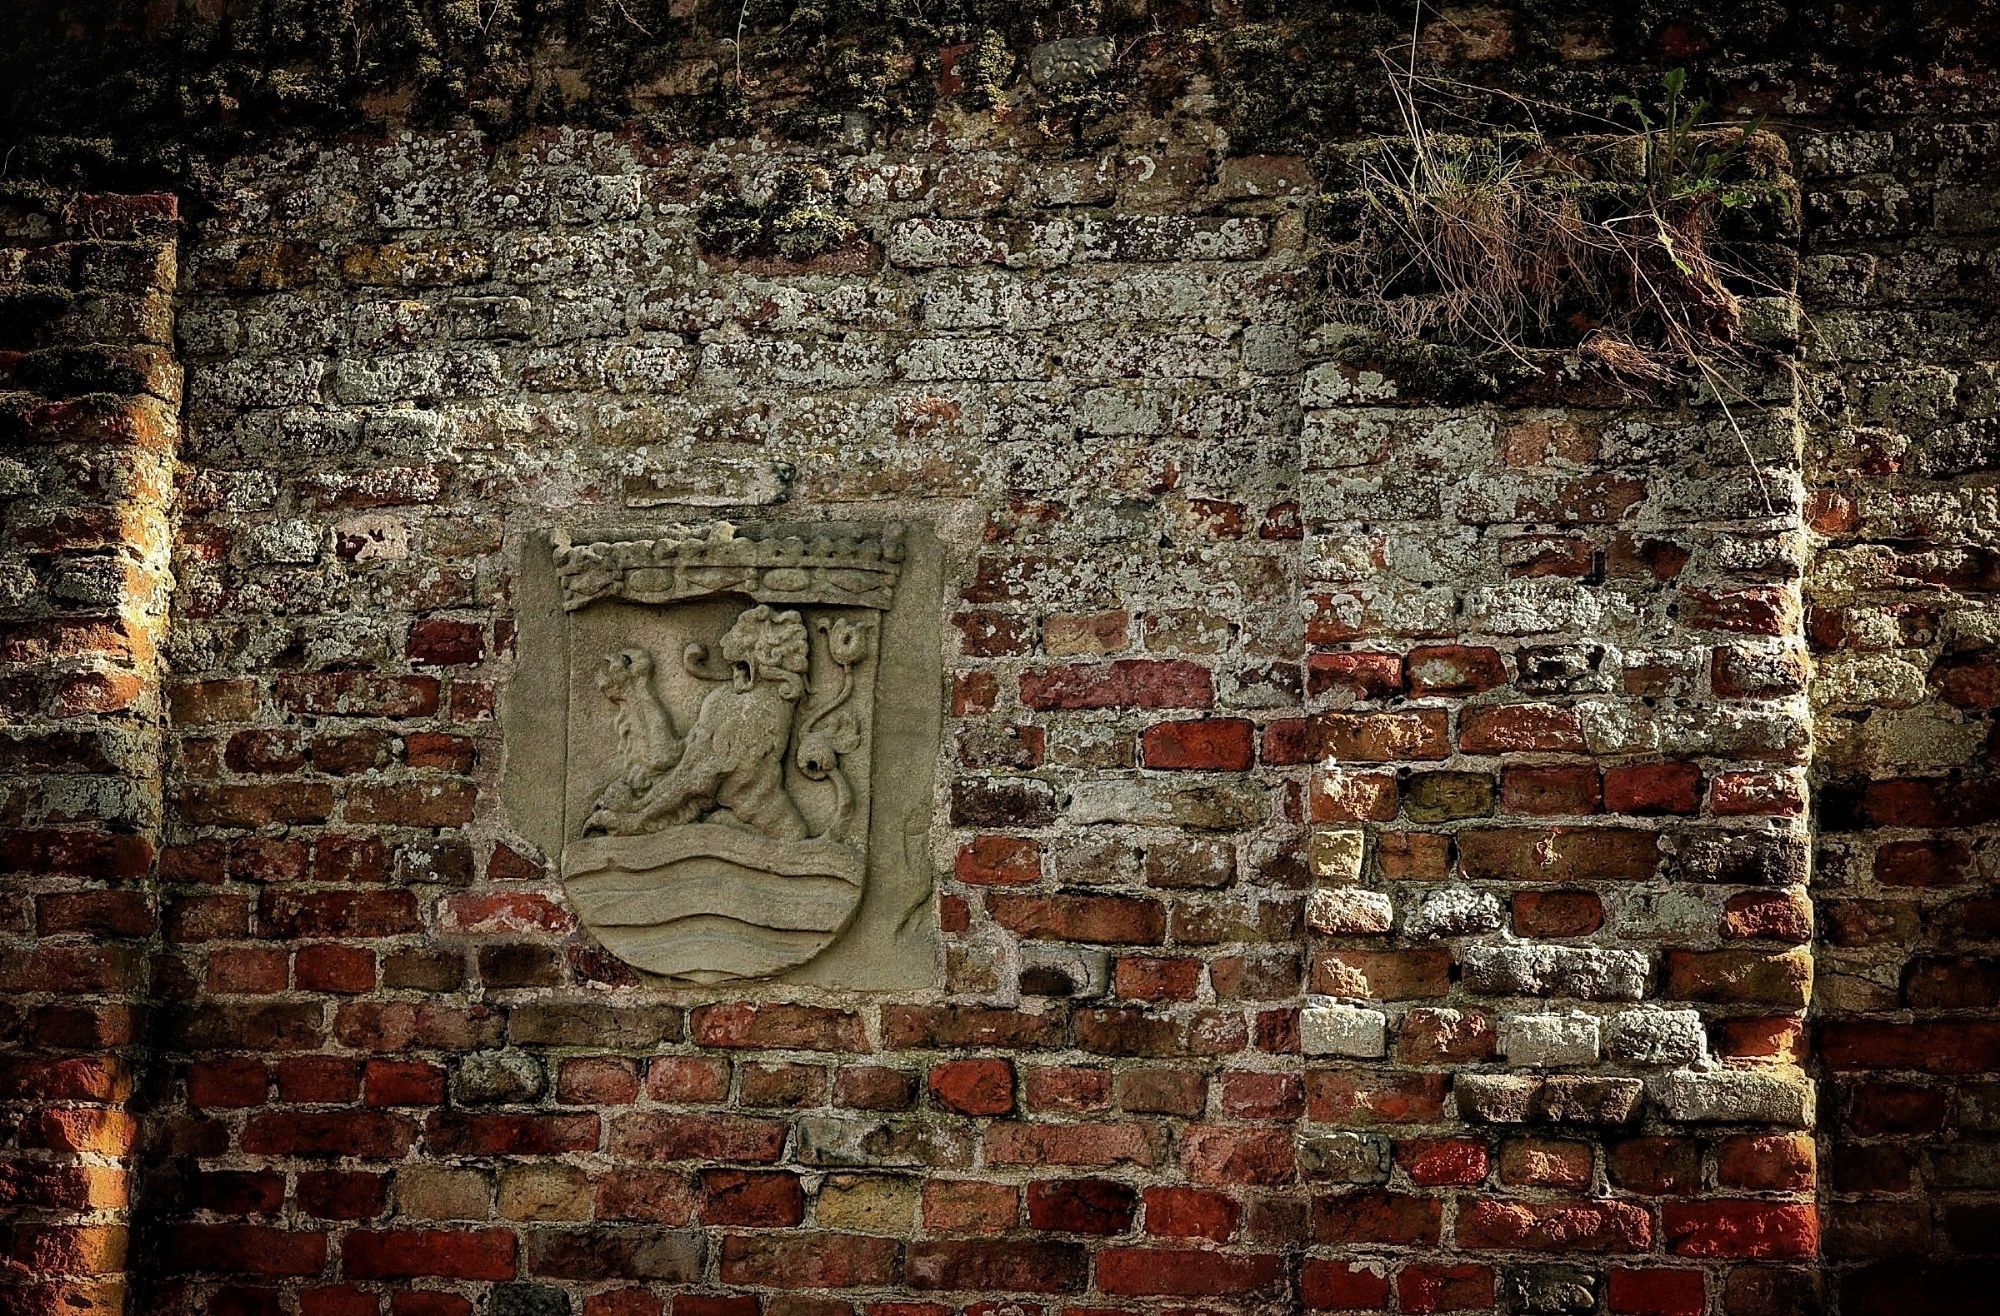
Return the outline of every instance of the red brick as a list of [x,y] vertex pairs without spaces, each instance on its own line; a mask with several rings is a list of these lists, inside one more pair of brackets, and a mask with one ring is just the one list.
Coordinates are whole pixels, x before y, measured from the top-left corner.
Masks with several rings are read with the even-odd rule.
[[726,1236],[722,1239],[720,1277],[727,1284],[764,1286],[788,1289],[817,1289],[883,1286],[892,1282],[899,1248],[895,1239],[819,1232],[808,1235],[767,1234]]
[[645,1087],[648,1096],[658,1102],[700,1104],[720,1102],[726,1098],[729,1084],[729,1065],[724,1061],[690,1057],[660,1057],[653,1060],[648,1068]]
[[426,1121],[425,1140],[431,1151],[446,1155],[475,1156],[534,1156],[596,1150],[602,1124],[595,1113],[513,1114],[475,1114],[454,1110],[434,1113]]
[[952,1290],[988,1293],[1021,1293],[1048,1294],[1081,1292],[1086,1285],[1087,1265],[1085,1252],[1075,1243],[1052,1240],[1006,1241],[978,1239],[915,1242],[910,1245],[906,1269],[908,1285],[917,1290]]
[[1693,1270],[1613,1268],[1607,1274],[1607,1300],[1611,1311],[1622,1316],[1702,1316],[1707,1307],[1703,1272]]
[[444,1101],[446,1074],[441,1066],[422,1061],[370,1060],[365,1064],[363,1080],[367,1103],[374,1106],[437,1105]]
[[1477,694],[1507,684],[1507,674],[1504,658],[1493,648],[1455,645],[1429,645],[1412,649],[1405,659],[1409,692],[1412,697]]
[[1777,587],[1761,586],[1709,591],[1688,589],[1683,591],[1684,606],[1681,619],[1685,626],[1743,634],[1775,636],[1784,634],[1795,621],[1795,607],[1787,591]]
[[1446,713],[1437,709],[1412,712],[1349,713],[1341,712],[1320,713],[1312,720],[1316,756],[1329,763],[1362,763],[1442,760],[1450,755]]
[[1489,1157],[1485,1143],[1467,1139],[1434,1138],[1397,1142],[1395,1149],[1395,1160],[1418,1186],[1468,1185],[1482,1182],[1489,1171]]
[[732,1003],[699,1007],[690,1018],[690,1035],[699,1045],[736,1048],[782,1048],[856,1053],[871,1050],[859,1016],[848,1010],[800,1005]]
[[930,1179],[924,1183],[922,1191],[922,1213],[925,1230],[937,1233],[980,1233],[1009,1231],[1017,1225],[1020,1208],[1020,1190],[1013,1185],[967,1180]]
[[1659,839],[1657,833],[1613,827],[1499,828],[1463,830],[1457,836],[1462,871],[1467,878],[1482,880],[1566,882],[1611,879],[1642,879],[1654,876],[1659,863]]
[[299,990],[354,994],[372,992],[377,982],[375,952],[362,947],[330,944],[303,947],[295,952],[293,968],[295,985]]
[[1363,1069],[1309,1071],[1306,1080],[1308,1117],[1316,1123],[1368,1125],[1436,1122],[1441,1118],[1448,1076],[1436,1073],[1402,1073]]
[[1526,1202],[1479,1199],[1461,1201],[1456,1237],[1460,1246],[1472,1249],[1600,1253],[1648,1251],[1652,1238],[1651,1215],[1633,1203],[1591,1200]]
[[1130,1229],[1137,1210],[1138,1194],[1131,1186],[1107,1180],[1086,1178],[1063,1180],[1041,1180],[1028,1184],[1026,1197],[1029,1225],[1035,1229],[1105,1235],[1121,1234]]
[[1202,978],[1203,961],[1191,958],[1168,958],[1149,956],[1119,956],[1114,969],[1115,994],[1128,1000],[1145,1001],[1190,1001],[1196,998]]
[[1303,1086],[1299,1075],[1250,1070],[1239,1070],[1223,1073],[1220,1106],[1223,1115],[1250,1120],[1294,1120],[1303,1110]]
[[299,1295],[299,1316],[379,1316],[380,1302],[377,1295],[354,1287],[304,1289]]
[[1290,1182],[1296,1175],[1295,1146],[1290,1129],[1196,1125],[1185,1131],[1182,1156],[1190,1178],[1195,1182],[1216,1185],[1242,1184],[1265,1186]]
[[1872,869],[1874,880],[1885,885],[1929,888],[1960,885],[1970,880],[1973,872],[1971,852],[1964,842],[1955,838],[1939,837],[1916,841],[1898,841],[1883,845],[1876,852]]
[[935,1234],[1000,1234],[1015,1227],[1020,1219],[1020,1189],[1008,1184],[989,1184],[980,1180],[939,1180],[924,1181],[924,1228]]
[[1692,1141],[1670,1138],[1631,1138],[1607,1146],[1605,1159],[1610,1182],[1616,1187],[1653,1196],[1681,1195],[1698,1191],[1701,1185],[1701,1157]]
[[1165,911],[1158,901],[1124,896],[1064,895],[1047,896],[997,892],[988,897],[988,908],[995,922],[1021,936],[1033,939],[1110,944],[1157,944],[1164,940],[1166,927]]
[[1967,710],[1992,710],[2000,707],[2000,650],[1988,650],[1941,660],[1931,670],[1931,681],[1940,698],[1955,707]]
[[973,1059],[947,1062],[933,1066],[929,1075],[929,1088],[934,1100],[953,1113],[974,1116],[995,1116],[1010,1113],[1014,1106],[1014,1073],[1012,1063],[1003,1059]]
[[468,665],[482,662],[485,651],[484,627],[480,622],[447,618],[425,618],[411,623],[406,642],[405,654],[412,662],[433,665]]
[[1816,1184],[1814,1142],[1808,1134],[1773,1134],[1769,1135],[1741,1135],[1725,1139],[1717,1150],[1717,1180],[1722,1186],[1753,1191],[1782,1192],[1803,1192],[1812,1190]]
[[1666,955],[1664,995],[1672,999],[1737,1004],[1758,1004],[1804,1009],[1809,1000],[1812,980],[1812,960],[1806,951],[1767,952],[1747,950],[1671,951]]
[[406,1117],[385,1112],[350,1110],[326,1112],[291,1112],[253,1116],[245,1126],[241,1138],[242,1150],[248,1154],[311,1157],[354,1157],[396,1159],[405,1155],[414,1140],[415,1129]]
[[1797,1065],[1806,1062],[1808,1049],[1804,1021],[1796,1015],[1788,1014],[1783,1016],[1718,1019],[1711,1024],[1711,1046],[1717,1056],[1723,1058],[1770,1060]]
[[344,1274],[355,1279],[397,1279],[432,1277],[473,1280],[510,1280],[516,1273],[516,1237],[509,1231],[497,1229],[451,1230],[440,1229],[422,1230],[401,1229],[384,1231],[355,1230],[345,1236],[342,1253]]
[[1299,1297],[1305,1309],[1313,1311],[1343,1311],[1384,1309],[1388,1306],[1389,1278],[1382,1266],[1317,1258],[1306,1260],[1300,1272]]
[[585,1297],[582,1316],[663,1316],[668,1311],[662,1298],[642,1289],[630,1288],[609,1291]]
[[979,885],[1020,885],[1037,883],[1042,877],[1042,853],[1040,843],[1031,839],[997,835],[978,836],[961,846],[955,862],[954,875],[958,881]]
[[1104,1110],[1110,1103],[1111,1082],[1107,1071],[1097,1068],[1043,1065],[1025,1070],[1024,1083],[1027,1107],[1035,1112]]
[[1697,765],[1685,763],[1629,764],[1611,768],[1604,773],[1604,801],[1606,809],[1613,813],[1644,816],[1693,814],[1700,808],[1701,774]]
[[322,1104],[352,1101],[359,1091],[361,1067],[356,1061],[338,1057],[314,1056],[297,1056],[280,1059],[275,1066],[279,1095],[283,1101],[302,1104]]
[[1412,1264],[1404,1267],[1397,1275],[1397,1294],[1402,1311],[1411,1314],[1491,1310],[1494,1305],[1494,1272],[1490,1267],[1474,1264],[1450,1265]]
[[[405,763],[412,769],[438,771],[464,774],[472,771],[477,761],[477,742],[470,737],[436,732],[411,732],[403,738]],[[316,740],[314,751],[314,765],[326,771],[336,770],[322,763],[322,752]],[[374,765],[373,749],[364,749],[365,762],[355,770],[366,770]]]
[[1151,1167],[1159,1162],[1160,1150],[1147,1125],[1101,1121],[1085,1124],[995,1124],[988,1127],[984,1142],[987,1164],[1103,1167],[1124,1163]]
[[1207,668],[1184,660],[1125,659],[1112,662],[1049,667],[1023,672],[1020,678],[1021,699],[1027,707],[1040,710],[1108,708],[1208,708],[1214,703],[1213,684]]
[[1242,1210],[1234,1199],[1221,1192],[1184,1187],[1150,1187],[1144,1190],[1145,1232],[1154,1237],[1197,1238],[1219,1243],[1229,1242],[1237,1227]]
[[233,994],[265,994],[283,991],[289,983],[285,952],[279,948],[253,947],[234,947],[213,951],[209,958],[205,986],[210,995]]
[[835,1075],[834,1090],[835,1104],[850,1109],[877,1110],[905,1110],[913,1104],[916,1090],[915,1077],[904,1071],[881,1065],[855,1065],[841,1068]]
[[1218,718],[1160,723],[1146,729],[1141,738],[1142,763],[1147,768],[1228,771],[1247,771],[1254,763],[1256,732],[1254,724],[1242,718]]
[[1538,765],[1508,767],[1502,772],[1500,798],[1503,812],[1540,816],[1587,815],[1599,813],[1602,801],[1598,769],[1591,765]]
[[1315,954],[1312,973],[1312,991],[1327,995],[1378,1000],[1404,1000],[1445,996],[1450,986],[1451,952],[1440,949],[1379,951],[1323,950]]
[[636,1220],[659,1226],[677,1226],[691,1223],[696,1217],[699,1193],[684,1171],[644,1168],[620,1168],[598,1177],[594,1185],[594,1217],[600,1220]]
[[1271,1292],[1283,1282],[1285,1271],[1282,1257],[1266,1254],[1236,1254],[1208,1251],[1112,1247],[1097,1253],[1097,1284],[1102,1293],[1115,1296],[1246,1296]]
[[1379,700],[1400,693],[1403,687],[1402,661],[1396,653],[1350,652],[1310,654],[1307,659],[1307,694],[1314,698],[1331,698],[1337,701]]
[[[327,1238],[320,1234],[259,1225],[232,1223],[183,1223],[172,1226],[161,1254],[166,1271],[171,1274],[198,1272],[276,1276],[312,1275],[320,1271],[327,1256]],[[50,1268],[47,1257],[29,1263],[45,1273],[78,1273]]]
[[1578,714],[1574,709],[1532,704],[1469,707],[1461,712],[1458,746],[1468,753],[1562,752],[1581,753],[1589,751]]
[[1136,1114],[1166,1114],[1189,1118],[1197,1117],[1206,1106],[1207,1077],[1198,1071],[1168,1067],[1141,1067],[1121,1070],[1115,1077],[1114,1084],[1117,1105],[1124,1112]]
[[1272,766],[1289,766],[1307,763],[1313,759],[1311,723],[1306,718],[1281,718],[1267,723],[1262,730],[1259,753],[1263,763]]
[[1802,890],[1792,890],[1743,892],[1729,898],[1725,905],[1720,931],[1728,938],[1761,938],[1803,944],[1812,940],[1813,913],[1810,901]]
[[386,1174],[342,1171],[309,1171],[299,1173],[296,1182],[296,1201],[300,1210],[308,1215],[324,1219],[363,1220],[380,1215],[386,1207],[388,1178]]
[[1384,877],[1393,880],[1442,880],[1451,874],[1451,837],[1432,833],[1384,831],[1377,834],[1375,842],[1375,857]]
[[1740,816],[1799,817],[1805,812],[1807,805],[1803,781],[1795,775],[1783,772],[1739,771],[1717,773],[1710,782],[1709,801],[1712,813],[1724,816]]
[[740,1161],[768,1163],[777,1161],[782,1154],[789,1126],[781,1120],[728,1115],[678,1114],[643,1110],[617,1115],[611,1124],[610,1151],[614,1156],[651,1162],[694,1161]]
[[1315,1198],[1312,1205],[1314,1240],[1326,1244],[1391,1244],[1432,1247],[1440,1241],[1443,1200],[1381,1190],[1358,1190]]
[[804,1213],[804,1194],[798,1176],[787,1171],[759,1171],[728,1169],[704,1169],[700,1177],[702,1196],[699,1219],[706,1225],[785,1227],[801,1224]]
[[1663,1228],[1668,1252],[1681,1256],[1712,1258],[1791,1258],[1817,1255],[1820,1235],[1817,1209],[1810,1204],[1746,1201],[1712,1200],[1696,1202],[1669,1202],[1663,1209]]
[[263,1063],[255,1060],[222,1060],[195,1063],[189,1067],[187,1078],[187,1098],[190,1105],[201,1109],[237,1108],[261,1105],[267,1098],[270,1078]]
[[1064,1016],[1053,1011],[1040,1013],[1014,1008],[898,1006],[883,1006],[882,1025],[885,1046],[892,1049],[978,1047],[1054,1049],[1060,1046]]
[[759,1316],[760,1300],[754,1295],[732,1296],[678,1294],[673,1297],[672,1316]]
[[624,1105],[635,1101],[640,1089],[637,1061],[621,1057],[576,1057],[562,1061],[557,1084],[558,1099],[566,1103],[584,1105]]
[[1515,932],[1523,937],[1553,938],[1587,936],[1602,927],[1605,917],[1602,899],[1591,891],[1517,891],[1510,901]]

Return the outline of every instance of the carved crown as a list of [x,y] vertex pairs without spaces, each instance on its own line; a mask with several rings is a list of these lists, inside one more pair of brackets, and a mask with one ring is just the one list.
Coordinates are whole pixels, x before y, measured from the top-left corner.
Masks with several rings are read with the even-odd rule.
[[554,545],[554,561],[561,580],[565,610],[572,611],[605,598],[659,604],[733,593],[771,604],[812,604],[889,609],[905,553],[903,525],[855,527],[834,524],[778,526],[717,522],[702,526],[676,526],[650,538],[603,538],[580,542],[559,535]]

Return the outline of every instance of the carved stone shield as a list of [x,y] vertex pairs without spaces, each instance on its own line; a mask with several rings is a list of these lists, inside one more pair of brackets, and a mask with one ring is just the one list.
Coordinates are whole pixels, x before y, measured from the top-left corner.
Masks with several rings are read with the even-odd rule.
[[[557,537],[547,543],[563,630],[564,679],[536,683],[564,702],[559,869],[580,921],[615,955],[651,975],[697,984],[783,976],[810,964],[853,929],[874,893],[878,926],[884,901],[909,903],[914,887],[928,925],[928,801],[893,786],[887,818],[878,813],[884,673],[896,687],[887,702],[896,772],[932,766],[907,762],[911,716],[935,723],[909,655],[885,663],[885,646],[907,645],[913,608],[896,609],[909,558],[904,527],[712,525],[664,527],[649,536]],[[509,799],[530,791],[516,771],[510,724]],[[907,907],[888,931],[890,943],[911,940]],[[510,719],[517,720],[525,690],[510,691]]]

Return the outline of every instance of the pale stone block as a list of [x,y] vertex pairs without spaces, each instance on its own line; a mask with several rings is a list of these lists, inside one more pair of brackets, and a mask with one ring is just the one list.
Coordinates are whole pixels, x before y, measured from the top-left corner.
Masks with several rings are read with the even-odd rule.
[[1350,886],[1315,890],[1308,899],[1307,920],[1313,931],[1330,935],[1369,935],[1387,933],[1393,924],[1393,907],[1389,895]]
[[1316,883],[1326,886],[1351,885],[1360,882],[1365,856],[1365,833],[1358,829],[1317,830],[1310,839],[1309,864]]
[[1756,1123],[1805,1128],[1812,1125],[1815,1109],[1814,1087],[1808,1076],[1794,1067],[1755,1070],[1684,1071],[1656,1076],[1647,1082],[1648,1090],[1667,1118],[1687,1122]]
[[1597,1018],[1577,1012],[1506,1016],[1500,1020],[1497,1032],[1499,1050],[1511,1064],[1536,1067],[1550,1067],[1595,1064],[1599,1057],[1600,1027]]
[[1301,1013],[1301,1038],[1304,1051],[1311,1055],[1331,1055],[1355,1058],[1378,1058],[1386,1055],[1386,1015],[1381,1011],[1339,1004],[1307,1006]]

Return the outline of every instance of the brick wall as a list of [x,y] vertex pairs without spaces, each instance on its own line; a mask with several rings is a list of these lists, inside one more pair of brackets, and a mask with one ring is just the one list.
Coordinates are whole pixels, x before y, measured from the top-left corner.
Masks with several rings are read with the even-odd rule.
[[[1419,377],[1360,359],[1314,366],[1305,384],[1308,661],[1316,888],[1307,915],[1314,938],[1303,1026],[1308,1110],[1300,1141],[1316,1192],[1302,1298],[1313,1307],[1395,1309],[1741,1313],[1801,1310],[1818,1248],[1810,1082],[1799,1067],[1812,974],[1805,834],[1807,726],[1797,622],[1803,558],[1797,415],[1786,380],[1766,380],[1763,406],[1734,425],[1714,407],[1636,408],[1550,377],[1500,405],[1438,406]],[[1776,302],[1757,315],[1781,327],[1788,317]]]
[[[1000,115],[940,120],[885,149],[817,151],[855,240],[807,263],[705,254],[701,213],[720,196],[759,197],[792,154],[755,140],[692,147],[588,130],[297,137],[226,162],[174,262],[174,209],[160,198],[95,199],[7,225],[5,517],[6,896],[6,1301],[24,1310],[351,1316],[1050,1316],[1337,1311],[1749,1316],[1981,1310],[1995,1272],[1994,621],[1993,117],[1979,78],[1771,81],[1717,64],[1745,99],[1789,109],[1804,205],[1754,217],[1781,286],[1802,251],[1800,296],[1755,299],[1748,324],[1802,366],[1747,381],[1760,403],[1725,416],[1697,391],[1640,398],[1557,372],[1500,393],[1321,319],[1319,183],[1304,160],[1227,152],[1206,89],[1181,80],[1134,110],[1117,145],[1052,151]],[[930,521],[946,550],[947,715],[932,841],[942,955],[934,989],[887,994],[648,986],[595,943],[499,802],[522,545],[550,525],[720,516]],[[1669,26],[1638,75],[1603,65],[1614,39],[1563,39],[1564,86],[1632,86],[1705,48]],[[1458,13],[1436,57],[1527,80],[1503,11]],[[124,1168],[144,1127],[130,1261]]]
[[84,196],[53,214],[36,209],[0,212],[0,715],[0,1114],[7,1133],[0,1141],[0,1305],[16,1311],[113,1312],[121,1309],[135,1121],[127,1106],[134,1094],[156,916],[149,880],[161,816],[159,659],[168,602],[168,501],[179,434],[180,370],[171,344],[178,213],[172,196]]
[[[1300,246],[1296,165],[1182,154],[1027,166],[998,155],[855,162],[841,179],[867,240],[805,268],[718,265],[697,255],[693,222],[707,195],[768,176],[770,161],[715,152],[653,157],[623,139],[562,132],[494,165],[472,139],[424,139],[241,163],[231,205],[198,235],[184,314],[190,429],[178,546],[171,841],[159,865],[168,910],[146,1271],[156,1309],[312,1310],[551,1312],[833,1311],[895,1295],[1286,1296],[1302,1202],[1293,1161],[1305,795],[1296,503]],[[495,686],[511,669],[509,610],[521,533],[600,509],[698,518],[726,511],[935,520],[950,552],[951,708],[936,846],[944,962],[939,990],[889,997],[646,988],[577,928],[547,868],[498,814]]]
[[1826,1248],[1844,1313],[1986,1311],[2000,1268],[2000,1039],[1995,827],[2000,821],[1993,710],[2000,702],[1995,603],[2000,567],[1995,548],[1996,362],[1991,241],[2000,224],[1995,119],[1915,92],[1887,101],[1878,127],[1831,134],[1811,146],[1809,282],[1821,333],[1812,377],[1823,422],[1815,434],[1813,522],[1819,545],[1809,591],[1819,775],[1820,1062],[1825,1077],[1822,1140],[1829,1157]]

